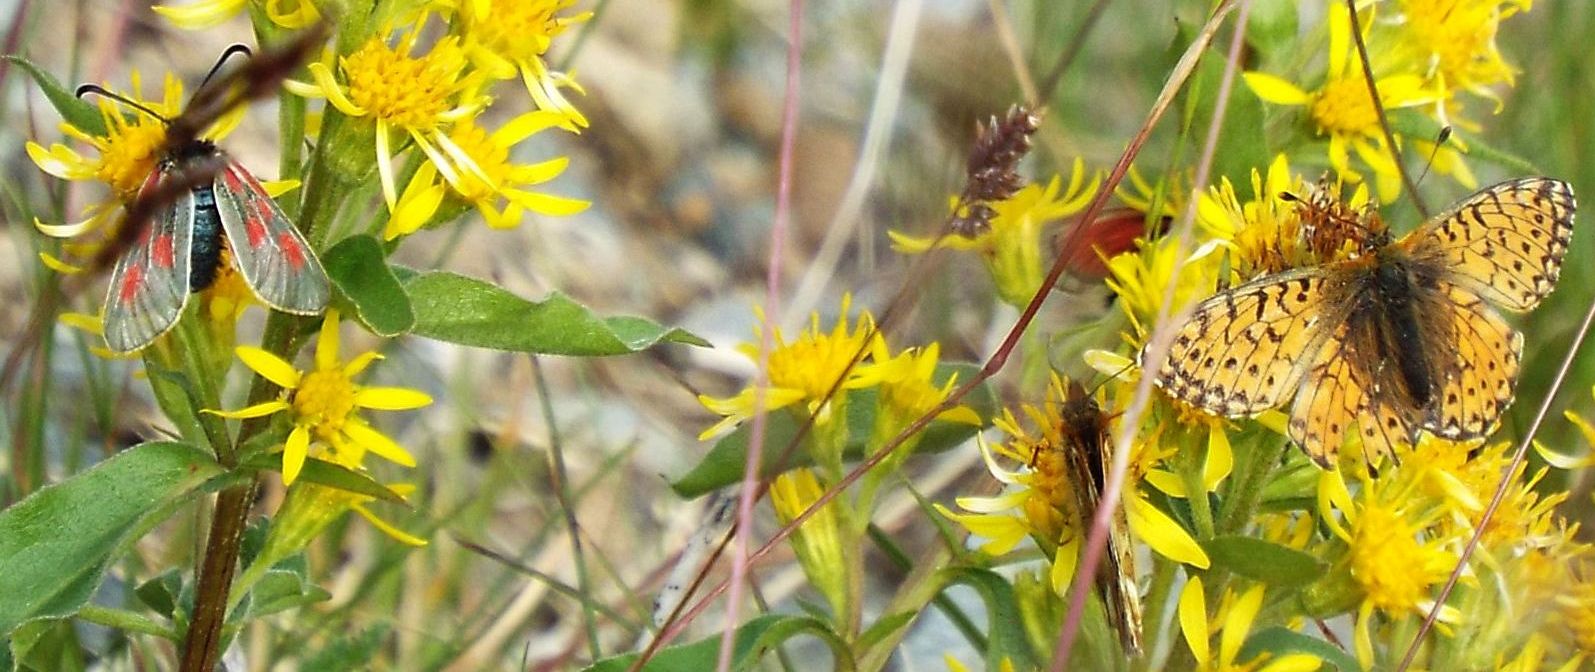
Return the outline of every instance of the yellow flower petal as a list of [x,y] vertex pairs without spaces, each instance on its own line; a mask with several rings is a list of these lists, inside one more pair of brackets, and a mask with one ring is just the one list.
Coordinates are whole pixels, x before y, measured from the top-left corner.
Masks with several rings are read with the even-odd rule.
[[237,15],[244,8],[245,0],[203,0],[190,4],[174,6],[170,5],[156,5],[151,9],[179,27],[186,29],[203,29],[213,27]]
[[591,202],[585,200],[561,197],[533,192],[525,192],[517,190],[514,194],[505,194],[511,197],[514,202],[527,210],[551,216],[566,216],[580,213],[590,208]]
[[1151,469],[1144,475],[1143,481],[1151,485],[1158,490],[1174,498],[1187,498],[1188,494],[1183,481],[1179,476],[1169,471],[1158,469]]
[[1049,577],[1054,591],[1060,597],[1065,595],[1073,582],[1078,566],[1084,535],[1080,534],[1074,534],[1061,543],[1052,561]]
[[391,439],[360,421],[352,418],[345,425],[343,429],[344,433],[351,440],[379,456],[406,467],[414,467],[416,463],[413,456]]
[[1233,451],[1227,434],[1219,423],[1212,423],[1209,428],[1208,448],[1203,468],[1204,484],[1209,492],[1215,491],[1225,478],[1233,471],[1234,461]]
[[301,471],[308,454],[310,436],[308,428],[301,426],[295,426],[285,443],[282,455],[283,459],[283,480],[285,486],[292,484]]
[[250,369],[281,387],[288,389],[294,389],[299,384],[300,374],[292,365],[273,354],[260,348],[251,346],[239,346],[235,350],[238,357]]
[[979,549],[982,553],[993,556],[1000,556],[1009,552],[1026,538],[1029,530],[1024,520],[1014,516],[977,514],[972,515],[956,513],[937,503],[934,508],[943,515],[965,527],[971,534],[988,539]]
[[278,400],[259,403],[242,409],[230,411],[222,410],[204,409],[200,412],[231,419],[244,419],[262,417],[289,408],[289,403]]
[[1209,644],[1210,635],[1206,610],[1203,585],[1200,576],[1193,576],[1187,582],[1180,595],[1178,613],[1183,635],[1196,660],[1200,663],[1206,663],[1211,660]]
[[344,366],[344,374],[346,377],[353,378],[362,372],[373,362],[384,358],[380,353],[374,352],[366,352],[357,356]]
[[1173,519],[1139,496],[1132,494],[1124,498],[1129,525],[1137,537],[1158,553],[1171,559],[1203,569],[1210,568],[1210,560],[1199,544]]
[[1311,99],[1310,94],[1285,79],[1272,75],[1260,72],[1247,72],[1242,75],[1248,87],[1260,98],[1266,102],[1280,105],[1295,106],[1306,105]]
[[348,116],[357,117],[367,116],[368,111],[352,102],[345,94],[326,64],[322,63],[311,63],[307,67],[316,85],[317,93],[325,97],[338,110]]
[[339,312],[335,309],[327,309],[320,329],[318,342],[316,347],[315,360],[317,369],[324,371],[338,368],[339,350]]
[[354,402],[357,407],[378,410],[409,410],[423,407],[431,404],[433,400],[430,396],[417,390],[395,387],[363,387],[355,393]]
[[350,507],[380,531],[397,541],[411,546],[422,547],[428,544],[426,540],[409,534],[388,523],[369,511],[365,506],[357,504]]
[[955,502],[963,509],[970,512],[987,514],[1010,510],[1022,505],[1031,494],[1029,490],[1017,489],[1000,495],[989,497],[968,496],[955,498]]
[[1258,585],[1248,590],[1232,605],[1227,614],[1221,631],[1219,659],[1223,665],[1234,665],[1238,654],[1261,606],[1264,595],[1264,586]]

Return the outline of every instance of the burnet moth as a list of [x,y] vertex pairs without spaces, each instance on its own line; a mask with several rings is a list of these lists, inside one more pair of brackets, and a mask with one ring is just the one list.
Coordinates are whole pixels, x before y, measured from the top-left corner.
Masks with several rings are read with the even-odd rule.
[[[77,95],[92,93],[110,98],[165,122],[170,137],[162,155],[133,204],[154,204],[146,222],[120,253],[111,276],[104,308],[104,336],[109,349],[120,354],[140,350],[171,328],[180,317],[190,294],[208,288],[215,280],[226,250],[240,275],[261,302],[280,312],[307,315],[322,313],[330,297],[330,283],[314,251],[251,173],[209,140],[198,137],[200,130],[229,106],[215,103],[223,98],[207,92],[203,83],[183,115],[170,120],[138,103],[94,85],[80,86]],[[242,44],[226,50],[211,75],[233,54],[249,52]],[[124,226],[139,224],[131,214]]]

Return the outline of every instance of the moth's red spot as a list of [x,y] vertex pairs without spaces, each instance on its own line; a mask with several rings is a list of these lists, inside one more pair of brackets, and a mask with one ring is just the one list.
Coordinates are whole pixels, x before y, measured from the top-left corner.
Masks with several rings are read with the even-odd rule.
[[249,244],[251,248],[258,248],[266,241],[266,231],[263,221],[257,217],[246,217],[244,222]]
[[286,260],[293,269],[298,270],[304,266],[306,260],[304,251],[295,237],[289,233],[285,232],[278,235],[277,240],[278,244],[281,249]]
[[169,269],[173,267],[175,260],[173,245],[173,237],[169,234],[159,234],[154,240],[152,248],[152,260],[158,267]]
[[1085,229],[1079,229],[1080,218],[1073,219],[1058,236],[1058,244],[1064,247],[1059,253],[1066,258],[1065,267],[1071,275],[1082,280],[1099,281],[1111,275],[1104,259],[1135,250],[1137,238],[1154,238],[1166,232],[1171,220],[1165,216],[1157,220],[1151,232],[1147,231],[1145,214],[1132,208],[1112,208],[1103,212]]
[[143,268],[135,265],[126,267],[118,293],[119,300],[123,303],[130,303],[138,294],[142,284]]
[[239,193],[245,191],[245,186],[238,174],[239,168],[234,167],[222,173],[226,188],[235,193]]

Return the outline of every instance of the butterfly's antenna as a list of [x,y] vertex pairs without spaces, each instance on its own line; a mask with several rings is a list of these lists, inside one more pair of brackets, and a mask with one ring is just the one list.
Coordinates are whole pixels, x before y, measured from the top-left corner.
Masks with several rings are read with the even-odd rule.
[[1423,170],[1420,174],[1416,182],[1420,184],[1427,175],[1431,168],[1440,150],[1449,139],[1452,133],[1452,126],[1446,125],[1441,128],[1435,139],[1433,148],[1429,154]]
[[[221,69],[230,58],[241,53],[246,56],[253,56],[251,49],[243,43],[233,43],[224,50],[202,80],[200,84],[195,90],[194,96],[198,95]],[[191,96],[190,104],[193,98]]]
[[1132,368],[1134,368],[1136,364],[1132,361],[1094,385],[1087,392],[1088,396],[1094,397],[1097,392],[1108,383],[1119,378],[1124,373]]
[[150,108],[131,99],[94,84],[82,84],[75,91],[76,97],[81,98],[90,93],[112,100],[147,114],[169,125],[170,119],[156,112]]

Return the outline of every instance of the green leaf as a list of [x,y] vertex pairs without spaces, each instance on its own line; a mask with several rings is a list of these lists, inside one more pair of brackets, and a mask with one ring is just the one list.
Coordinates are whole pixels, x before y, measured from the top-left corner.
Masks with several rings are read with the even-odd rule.
[[[309,457],[297,479],[352,493],[408,506],[408,502],[400,495],[372,478],[366,473],[352,470],[337,464]],[[245,460],[239,467],[246,469],[275,471],[280,473],[282,468],[282,451],[268,453],[256,453]]]
[[298,556],[301,567],[294,567],[286,561],[268,570],[250,590],[248,609],[238,609],[229,614],[228,621],[240,624],[252,619],[327,600],[332,596],[329,592],[311,582],[304,571],[302,556]]
[[385,624],[377,623],[356,635],[340,635],[334,634],[330,642],[312,656],[304,660],[300,669],[311,670],[347,670],[360,669],[369,665],[388,634],[388,629]]
[[[719,440],[705,457],[685,475],[670,486],[682,498],[692,498],[740,481],[743,477],[752,422],[747,422]],[[814,464],[808,452],[801,449],[794,450],[786,464],[777,464],[776,459],[791,442],[800,426],[799,420],[790,413],[778,411],[770,414],[767,419],[761,475],[765,478],[773,477],[790,469]],[[850,390],[845,408],[849,440],[843,455],[849,459],[862,459],[875,421],[878,393],[874,388]],[[933,453],[948,450],[971,438],[981,428],[957,422],[933,421],[925,430],[919,442],[914,448],[915,453]],[[995,399],[988,385],[982,384],[970,392],[962,401],[983,418],[991,418],[996,405]],[[960,381],[970,380],[978,371],[978,366],[965,363],[941,363],[933,378],[940,385],[956,372]]]
[[1201,543],[1204,549],[1212,560],[1214,567],[1228,569],[1239,575],[1275,586],[1292,587],[1304,585],[1320,577],[1327,570],[1327,565],[1311,555],[1285,546],[1253,537],[1241,536],[1219,536]]
[[405,283],[416,313],[415,335],[469,346],[525,353],[579,356],[601,356],[633,353],[663,342],[708,346],[709,342],[684,330],[664,327],[642,317],[600,317],[557,291],[540,301],[525,300],[491,283],[447,272],[429,272]]
[[[1252,170],[1265,171],[1273,157],[1264,130],[1264,110],[1262,101],[1247,87],[1237,71],[1229,96],[1212,166],[1211,184],[1220,184],[1220,178],[1228,178],[1238,189],[1251,184]],[[1205,143],[1213,113],[1216,109],[1220,85],[1226,65],[1223,58],[1204,58],[1198,65],[1191,90],[1198,96],[1192,116],[1194,136],[1200,146]]]
[[385,337],[393,337],[408,332],[415,324],[416,319],[409,298],[399,280],[385,261],[382,245],[372,236],[362,234],[349,237],[337,243],[322,256],[322,261],[329,278],[338,290],[336,300],[340,308],[353,315],[374,334]]
[[[1254,0],[1250,9],[1250,17],[1247,24],[1246,37],[1248,42],[1257,48],[1266,63],[1281,62],[1288,57],[1292,46],[1299,44],[1298,32],[1299,24],[1297,0]],[[1237,81],[1237,86],[1245,86],[1242,82]]]
[[964,585],[974,589],[986,604],[988,617],[988,644],[985,663],[988,670],[1001,669],[1003,660],[1009,661],[1016,670],[1040,669],[1040,662],[1029,644],[1018,616],[1021,612],[1012,585],[1000,575],[989,570],[969,567],[951,567],[938,573],[946,586]]
[[[1520,175],[1544,174],[1542,170],[1529,159],[1498,148],[1486,143],[1478,135],[1466,134],[1453,127],[1452,132],[1452,145],[1459,142],[1468,148],[1465,157],[1494,164]],[[1423,113],[1412,109],[1389,111],[1388,118],[1393,132],[1411,139],[1431,141],[1438,137],[1442,124]],[[1429,156],[1425,154],[1420,158],[1426,162]]]
[[223,473],[208,453],[184,443],[152,442],[132,447],[65,481],[40,490],[0,514],[0,635],[11,633],[19,625],[37,619],[62,618],[75,614],[99,585],[110,562],[119,551],[170,512],[170,506],[195,492],[206,480]]
[[857,650],[864,650],[912,623],[920,612],[911,610],[881,617],[877,620],[859,636],[856,646]]
[[1355,658],[1346,652],[1323,640],[1305,635],[1280,626],[1275,626],[1252,633],[1237,655],[1237,661],[1250,661],[1267,652],[1273,658],[1289,654],[1304,653],[1316,656],[1329,665],[1343,672],[1350,672],[1362,669]]
[[[848,653],[848,647],[826,622],[809,616],[766,614],[753,619],[738,627],[734,638],[731,670],[752,670],[765,653],[798,634],[811,634],[832,649],[833,665],[827,669],[854,670],[854,664]],[[715,669],[721,640],[717,634],[689,644],[665,647],[656,653],[641,669],[648,672],[695,672]],[[586,672],[625,672],[640,655],[633,653],[602,660],[588,668]]]
[[175,567],[137,586],[134,593],[144,604],[157,613],[169,619],[173,618],[183,586],[182,575]]
[[0,59],[16,64],[28,73],[64,120],[73,126],[89,134],[102,136],[107,133],[105,122],[97,107],[77,97],[52,76],[24,57],[9,55],[0,55]]

